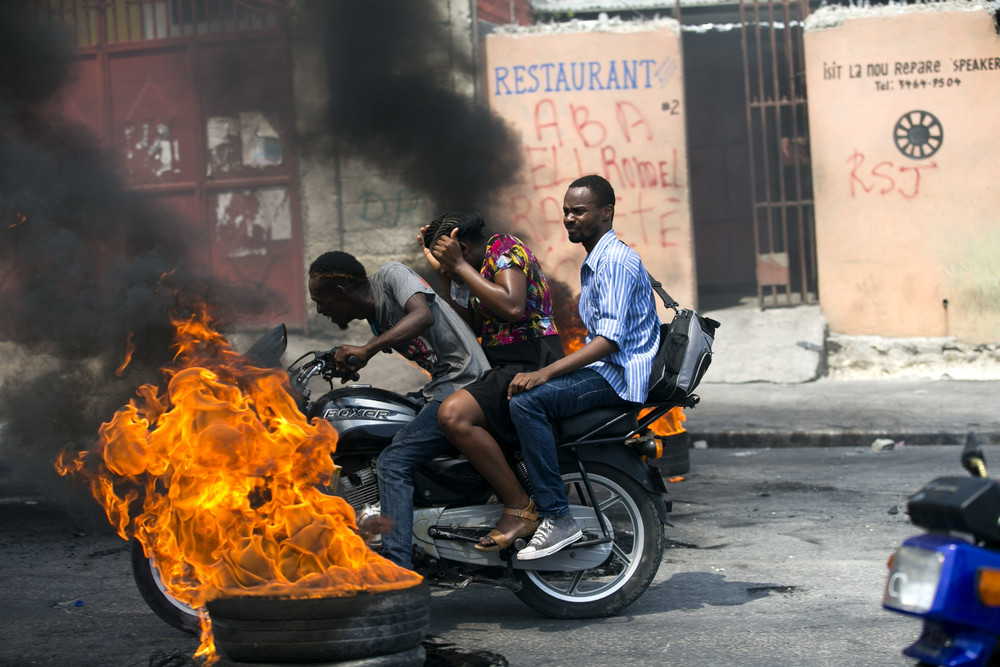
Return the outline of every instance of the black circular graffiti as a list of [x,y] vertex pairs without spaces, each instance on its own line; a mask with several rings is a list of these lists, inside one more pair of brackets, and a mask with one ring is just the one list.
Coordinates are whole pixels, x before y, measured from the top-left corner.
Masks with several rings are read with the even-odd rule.
[[894,129],[894,140],[897,147],[902,153],[908,157],[916,159],[924,159],[934,154],[940,147],[943,142],[943,128],[939,120],[931,113],[920,110],[914,110],[903,115],[897,122]]

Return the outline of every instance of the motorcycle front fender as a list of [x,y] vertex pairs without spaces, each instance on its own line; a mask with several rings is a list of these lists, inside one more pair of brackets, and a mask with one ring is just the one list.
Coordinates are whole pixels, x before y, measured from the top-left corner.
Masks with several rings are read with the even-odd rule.
[[[902,650],[904,654],[925,664],[955,667],[962,665],[987,665],[996,648],[1000,623],[1000,607],[985,605],[977,594],[977,579],[982,569],[1000,570],[1000,554],[990,549],[948,535],[932,533],[914,536],[904,541],[903,546],[940,554],[942,564],[939,579],[930,608],[923,612],[907,612],[886,606],[887,610],[923,619],[924,627],[919,640]],[[891,579],[886,586],[893,585]]]
[[661,522],[667,526],[672,526],[666,515],[672,510],[672,503],[663,497],[667,491],[659,470],[649,465],[636,453],[624,445],[595,445],[582,444],[558,448],[560,461],[571,462],[582,461],[585,468],[587,463],[601,463],[615,468],[629,475],[649,493],[656,507]]

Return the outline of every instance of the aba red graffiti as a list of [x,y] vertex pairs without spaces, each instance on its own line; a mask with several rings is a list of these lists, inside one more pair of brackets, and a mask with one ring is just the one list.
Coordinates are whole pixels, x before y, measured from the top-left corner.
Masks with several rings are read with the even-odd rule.
[[[623,100],[599,109],[605,113],[604,118],[586,105],[570,103],[558,104],[549,97],[536,102],[533,111],[531,129],[525,133],[526,145],[527,185],[536,195],[515,195],[510,199],[516,225],[522,228],[531,228],[544,240],[565,238],[562,220],[562,189],[581,175],[599,173],[613,183],[619,196],[616,206],[616,221],[633,230],[631,242],[668,248],[677,246],[675,238],[680,231],[675,218],[681,211],[685,172],[677,147],[652,147],[655,140],[654,127],[635,103]],[[544,249],[539,259],[544,263]]]

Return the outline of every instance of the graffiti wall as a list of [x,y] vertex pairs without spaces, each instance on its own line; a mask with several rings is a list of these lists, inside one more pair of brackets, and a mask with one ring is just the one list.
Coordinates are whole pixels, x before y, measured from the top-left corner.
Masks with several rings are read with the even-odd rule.
[[522,138],[525,164],[520,185],[509,191],[494,213],[494,225],[521,235],[539,258],[548,276],[566,283],[576,293],[579,289],[579,267],[585,255],[582,247],[569,243],[562,222],[562,203],[568,184],[582,175],[597,173],[608,179],[616,190],[615,228],[619,236],[638,251],[650,271],[681,304],[694,305],[696,294],[688,181],[680,36],[677,23],[669,20],[633,25],[581,22],[488,35],[486,41],[486,77],[483,91],[492,108],[515,127]]
[[824,8],[810,17],[805,38],[821,308],[832,330],[839,333],[893,336],[952,336],[971,342],[992,342],[1000,336],[1000,227],[997,223],[1000,188],[992,163],[1000,132],[995,116],[1000,93],[1000,42],[992,14],[975,2],[860,9]]

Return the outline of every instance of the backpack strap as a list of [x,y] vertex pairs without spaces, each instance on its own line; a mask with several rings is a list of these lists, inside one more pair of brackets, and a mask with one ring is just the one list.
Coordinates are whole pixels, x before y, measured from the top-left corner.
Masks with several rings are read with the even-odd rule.
[[661,299],[665,307],[673,309],[676,312],[679,306],[678,302],[671,297],[665,290],[660,282],[653,277],[647,270],[647,276],[648,276],[653,289]]

